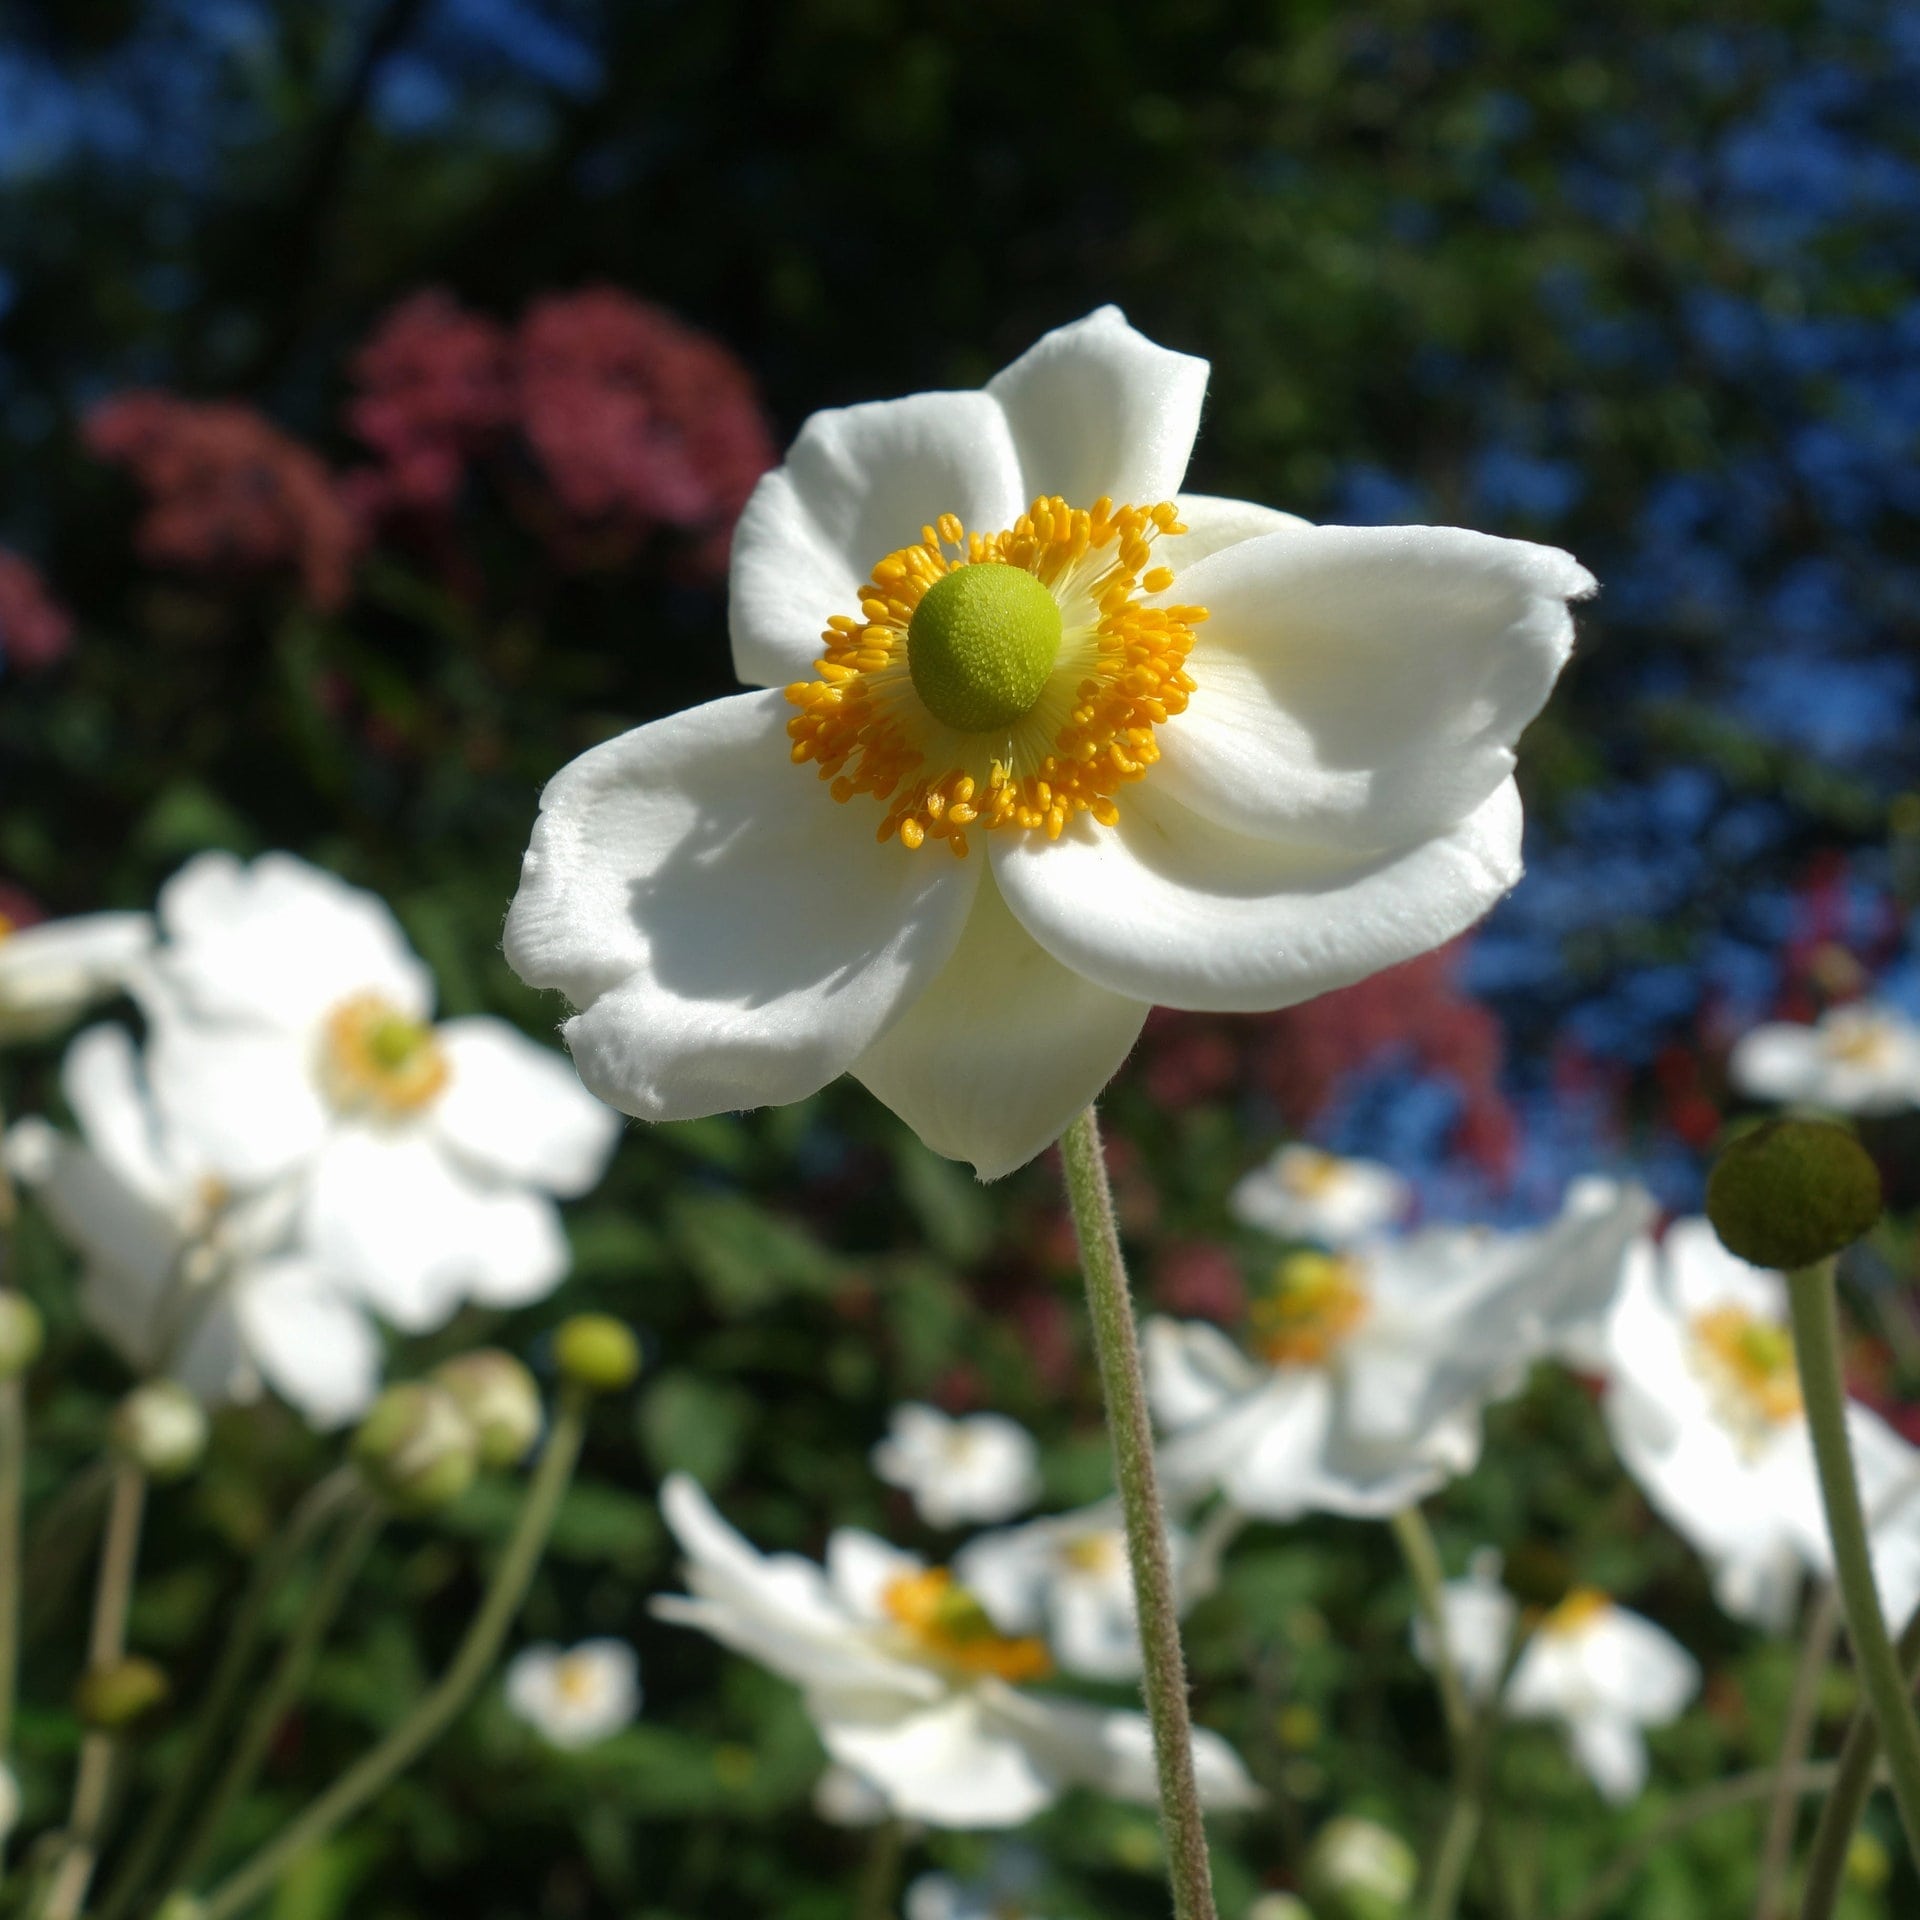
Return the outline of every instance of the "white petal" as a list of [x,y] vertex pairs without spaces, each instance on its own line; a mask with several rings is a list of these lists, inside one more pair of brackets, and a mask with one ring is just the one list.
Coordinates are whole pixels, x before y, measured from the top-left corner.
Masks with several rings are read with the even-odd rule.
[[1447,527],[1292,529],[1234,545],[1180,575],[1169,597],[1209,608],[1187,665],[1196,685],[1188,709],[1158,732],[1163,759],[1151,778],[1173,798],[1219,824],[1258,837],[1373,849],[1407,846],[1472,813],[1510,776],[1518,734],[1537,715],[1571,650],[1573,629],[1566,596],[1592,590],[1591,576],[1559,550]]
[[818,412],[805,423],[783,466],[760,480],[734,531],[729,591],[734,670],[747,684],[774,687],[813,677],[826,623],[833,615],[859,616],[860,590],[877,561],[921,539],[921,528],[952,512],[973,532],[991,533],[1010,526],[1029,503],[1005,417],[993,400],[980,392],[936,392]]
[[1183,492],[1174,497],[1186,533],[1162,538],[1154,546],[1154,561],[1174,569],[1177,584],[1185,571],[1213,553],[1263,535],[1285,531],[1312,530],[1314,523],[1282,510],[1242,500]]
[[989,876],[979,888],[962,939],[941,973],[852,1065],[851,1071],[936,1153],[973,1163],[981,1180],[997,1179],[1041,1153],[1112,1078],[1133,1046],[1148,1012],[1147,1005],[1092,985],[1056,960],[1016,922]]
[[325,1137],[330,1118],[314,1078],[307,1036],[286,1029],[219,1024],[162,1014],[152,1020],[147,1053],[148,1073],[162,1118],[217,1175],[240,1186],[271,1180],[313,1155]]
[[790,764],[783,697],[771,691],[718,700],[632,732],[577,759],[548,785],[505,933],[508,960],[527,982],[561,989],[583,1011],[566,1029],[582,1078],[610,1105],[654,1121],[800,1100],[842,1072],[910,999],[934,979],[959,940],[982,863],[875,842],[873,808],[837,805],[808,768]]
[[1648,1771],[1648,1760],[1644,1740],[1637,1726],[1627,1718],[1607,1713],[1588,1713],[1568,1722],[1569,1739],[1578,1762],[1605,1799],[1615,1804],[1624,1804],[1636,1798],[1644,1787]]
[[1589,1685],[1609,1706],[1642,1726],[1663,1726],[1678,1718],[1699,1691],[1702,1675],[1698,1663],[1670,1634],[1642,1615],[1614,1605],[1596,1621],[1583,1638]]
[[272,1389],[319,1430],[347,1425],[367,1410],[378,1392],[382,1365],[381,1342],[361,1307],[310,1260],[291,1256],[259,1264],[238,1277],[231,1303],[247,1347]]
[[170,1207],[181,1198],[182,1174],[162,1146],[156,1114],[131,1035],[119,1026],[97,1026],[84,1031],[73,1040],[61,1064],[61,1090],[89,1145],[102,1161],[129,1189],[147,1197],[155,1206]]
[[600,1179],[619,1134],[618,1116],[584,1089],[568,1060],[499,1019],[480,1017],[445,1022],[436,1031],[450,1071],[449,1083],[431,1111],[440,1136],[485,1175],[532,1184],[568,1198],[584,1193]]
[[1176,1493],[1216,1486],[1244,1512],[1275,1520],[1289,1519],[1315,1508],[1323,1491],[1322,1460],[1333,1410],[1330,1384],[1324,1373],[1308,1369],[1289,1369],[1273,1374],[1261,1389],[1225,1407],[1219,1414],[1182,1430],[1163,1448],[1162,1463],[1167,1484]]
[[887,1590],[896,1581],[909,1578],[925,1570],[922,1561],[859,1529],[837,1528],[829,1538],[826,1554],[827,1578],[835,1596],[852,1617],[876,1623],[887,1619],[884,1602]]
[[1049,333],[992,380],[986,391],[1004,406],[1020,461],[1023,509],[1037,495],[1060,495],[1073,506],[1088,507],[1103,494],[1120,503],[1150,505],[1176,496],[1196,436],[1209,370],[1207,361],[1161,347],[1131,327],[1117,307],[1109,306]]
[[[1452,1580],[1443,1587],[1443,1615],[1446,1645],[1469,1697],[1477,1702],[1489,1699],[1506,1667],[1518,1613],[1517,1603],[1496,1578]],[[1414,1650],[1424,1663],[1432,1666],[1432,1635],[1423,1618],[1416,1618],[1413,1627]]]
[[153,942],[152,918],[136,913],[101,913],[43,923],[0,935],[0,1034],[27,1036],[56,1028],[97,1000],[119,989]]
[[1263,1011],[1297,1004],[1433,949],[1477,921],[1520,877],[1521,808],[1511,781],[1447,832],[1399,854],[1349,855],[1246,838],[1205,820],[1155,791],[1152,774],[1122,796],[1120,824],[1107,830],[1084,820],[1055,843],[1027,835],[992,848],[995,876],[1010,907],[1031,933],[1063,963],[1110,990],[1150,1002],[1196,1011]]
[[946,1828],[987,1829],[1020,1825],[1057,1799],[1060,1783],[1030,1753],[1020,1737],[988,1716],[974,1693],[958,1693],[937,1704],[902,1713],[852,1695],[832,1693],[811,1696],[808,1705],[829,1755],[879,1785],[897,1815]]
[[1054,1584],[1050,1617],[1050,1642],[1063,1670],[1082,1677],[1114,1681],[1133,1679],[1141,1670],[1142,1660],[1136,1611],[1132,1603],[1130,1585],[1115,1588],[1083,1578],[1062,1578]]
[[1178,1430],[1212,1417],[1231,1402],[1255,1391],[1266,1376],[1218,1327],[1204,1322],[1179,1322],[1156,1316],[1147,1322],[1143,1334],[1143,1353],[1149,1395],[1155,1418],[1163,1428]]
[[391,910],[377,897],[291,855],[274,852],[245,865],[227,853],[206,853],[189,862],[161,891],[158,911],[167,942],[153,962],[161,977],[191,1010],[215,1019],[243,1019],[306,1030],[341,1000],[364,993],[377,994],[404,1015],[426,1017],[433,1005],[432,975],[413,953]]

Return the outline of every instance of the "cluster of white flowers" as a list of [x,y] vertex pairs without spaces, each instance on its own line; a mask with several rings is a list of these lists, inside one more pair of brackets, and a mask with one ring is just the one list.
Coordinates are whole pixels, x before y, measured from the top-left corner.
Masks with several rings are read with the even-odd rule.
[[[67,1015],[112,984],[130,988],[148,1024],[144,1050],[118,1025],[84,1030],[67,1052],[61,1083],[79,1133],[63,1134],[36,1117],[18,1121],[7,1139],[8,1162],[84,1255],[87,1313],[139,1373],[170,1372],[210,1403],[249,1398],[268,1385],[320,1427],[347,1423],[371,1404],[382,1365],[376,1319],[412,1333],[438,1327],[466,1300],[513,1307],[545,1296],[566,1274],[569,1257],[554,1198],[583,1193],[599,1178],[617,1137],[618,1119],[583,1090],[563,1058],[493,1017],[433,1023],[433,980],[382,901],[290,856],[268,855],[248,865],[220,853],[194,859],[162,890],[155,929],[134,916],[30,930],[0,944],[0,996]],[[34,967],[5,968],[8,949],[42,953]]]

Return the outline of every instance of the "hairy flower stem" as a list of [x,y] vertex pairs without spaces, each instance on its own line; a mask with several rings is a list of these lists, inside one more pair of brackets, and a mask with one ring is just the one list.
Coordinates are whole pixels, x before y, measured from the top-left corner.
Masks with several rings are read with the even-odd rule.
[[230,1920],[268,1893],[299,1857],[330,1835],[418,1757],[457,1718],[492,1667],[534,1575],[577,1460],[585,1429],[587,1394],[571,1384],[563,1390],[560,1405],[512,1535],[465,1636],[443,1676],[404,1720],[199,1905],[199,1920]]
[[1157,1483],[1153,1437],[1135,1322],[1095,1111],[1091,1106],[1070,1124],[1060,1142],[1067,1194],[1077,1234],[1126,1530],[1143,1654],[1143,1688],[1154,1740],[1161,1814],[1176,1920],[1216,1920],[1208,1847],[1193,1765],[1191,1717],[1165,1517]]
[[1770,1806],[1761,1857],[1753,1920],[1779,1920],[1787,1906],[1787,1882],[1801,1805],[1790,1783],[1793,1772],[1807,1758],[1817,1719],[1821,1683],[1831,1664],[1841,1625],[1840,1598],[1832,1585],[1820,1587],[1809,1613],[1790,1695],[1777,1765],[1780,1784]]
[[1802,1393],[1814,1448],[1839,1588],[1861,1681],[1879,1729],[1910,1854],[1920,1863],[1920,1732],[1901,1667],[1882,1614],[1872,1567],[1868,1534],[1846,1427],[1847,1400],[1840,1358],[1834,1260],[1830,1258],[1789,1274],[1789,1296]]
[[[1835,1781],[1822,1809],[1810,1852],[1802,1891],[1801,1920],[1831,1920],[1839,1899],[1854,1836],[1873,1786],[1880,1752],[1879,1730],[1873,1713],[1862,1707],[1853,1714],[1842,1744]],[[1898,1650],[1909,1690],[1920,1677],[1920,1613],[1918,1609],[1905,1627]]]

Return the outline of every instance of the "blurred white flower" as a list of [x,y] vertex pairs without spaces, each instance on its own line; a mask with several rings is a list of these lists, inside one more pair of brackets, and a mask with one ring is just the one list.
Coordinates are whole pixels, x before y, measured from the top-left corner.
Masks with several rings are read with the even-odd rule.
[[1753,1098],[1856,1114],[1885,1114],[1920,1105],[1920,1027],[1890,1005],[1865,1002],[1832,1007],[1814,1024],[1768,1023],[1749,1031],[1735,1046],[1728,1062],[1733,1085]]
[[639,1709],[641,1697],[637,1657],[628,1642],[604,1637],[586,1640],[568,1650],[545,1642],[524,1648],[510,1661],[505,1674],[505,1697],[511,1710],[556,1749],[575,1750],[595,1744],[631,1725]]
[[164,940],[138,985],[154,1026],[149,1065],[161,1109],[220,1178],[241,1189],[298,1178],[302,1242],[397,1326],[415,1332],[439,1325],[467,1298],[506,1308],[542,1297],[566,1274],[569,1255],[553,1196],[580,1195],[599,1179],[616,1139],[618,1118],[584,1092],[564,1060],[500,1020],[481,1016],[432,1024],[433,982],[382,901],[288,855],[266,855],[248,867],[221,853],[192,860],[161,892],[159,911]]
[[[975,1537],[954,1558],[954,1576],[981,1601],[999,1629],[1009,1634],[1044,1634],[1063,1672],[1098,1680],[1131,1680],[1142,1670],[1137,1618],[1124,1526],[1117,1504],[1111,1502]],[[1181,1529],[1169,1528],[1169,1544],[1182,1607],[1195,1603],[1218,1583],[1217,1555],[1195,1553],[1193,1540]]]
[[1337,1912],[1398,1913],[1413,1896],[1419,1877],[1419,1859],[1400,1835],[1372,1820],[1344,1815],[1327,1823],[1315,1836],[1303,1873],[1316,1901],[1330,1903]]
[[1039,1494],[1038,1449],[1031,1435],[1014,1420],[989,1411],[953,1418],[928,1405],[908,1402],[892,1411],[889,1434],[872,1448],[871,1465],[885,1483],[908,1491],[922,1520],[937,1528],[1002,1521],[1029,1508]]
[[[1718,1599],[1731,1614],[1778,1630],[1792,1613],[1803,1570],[1826,1578],[1833,1568],[1794,1354],[1784,1277],[1752,1267],[1725,1250],[1705,1218],[1676,1221],[1658,1245],[1643,1239],[1633,1251],[1609,1328],[1611,1378],[1604,1405],[1615,1448],[1651,1503],[1711,1563]],[[1847,1422],[1864,1501],[1873,1524],[1876,1573],[1890,1618],[1903,1620],[1920,1598],[1920,1454],[1867,1408],[1853,1404]]]
[[1602,1314],[1613,1296],[1627,1249],[1652,1219],[1652,1202],[1639,1189],[1583,1185],[1551,1225],[1523,1233],[1443,1226],[1333,1254],[1298,1252],[1281,1261],[1268,1291],[1253,1302],[1241,1346],[1214,1325],[1153,1320],[1144,1331],[1149,1387],[1166,1438],[1161,1459],[1168,1484],[1177,1493],[1217,1488],[1244,1512],[1282,1520],[1311,1510],[1381,1518],[1419,1499],[1478,1459],[1482,1408],[1520,1387],[1532,1362],[1562,1349]]
[[4,1847],[18,1821],[21,1808],[21,1798],[17,1780],[10,1765],[0,1759],[0,1849]]
[[591,750],[548,783],[506,930],[508,960],[529,984],[562,990],[580,1011],[565,1030],[584,1080],[618,1108],[654,1121],[799,1100],[850,1071],[938,1151],[996,1178],[1044,1150],[1119,1068],[1153,1003],[1222,1013],[1289,1006],[1433,948],[1477,920],[1520,876],[1514,748],[1569,655],[1572,599],[1594,582],[1565,552],[1449,527],[1317,527],[1260,505],[1178,493],[1201,414],[1207,363],[1155,345],[1109,306],[1047,335],[979,391],[930,393],[816,414],[751,498],[734,534],[730,610],[736,672],[755,689],[675,714]]
[[[662,1489],[662,1510],[684,1553],[689,1595],[655,1600],[657,1615],[696,1628],[797,1684],[828,1754],[879,1788],[895,1814],[945,1828],[996,1828],[1019,1824],[1048,1806],[1068,1787],[1082,1784],[1144,1805],[1157,1799],[1150,1733],[1143,1714],[1101,1709],[1028,1691],[1053,1670],[1044,1641],[1000,1633],[979,1600],[951,1577],[863,1532],[839,1529],[829,1539],[825,1568],[794,1555],[762,1556],[721,1520],[697,1484],[677,1474]],[[1193,1751],[1202,1797],[1216,1809],[1254,1805],[1259,1795],[1232,1750],[1215,1735],[1200,1730]]]
[[1411,1201],[1411,1187],[1393,1170],[1377,1162],[1340,1157],[1300,1142],[1281,1147],[1266,1164],[1242,1177],[1230,1194],[1230,1210],[1244,1223],[1284,1239],[1312,1240],[1337,1251],[1390,1230],[1404,1218]]
[[51,1218],[84,1257],[82,1303],[88,1318],[137,1373],[169,1372],[209,1405],[250,1398],[266,1383],[319,1427],[339,1427],[365,1411],[378,1387],[380,1343],[361,1306],[324,1266],[292,1244],[296,1196],[285,1185],[242,1194],[229,1187],[190,1143],[157,1112],[131,1038],[122,1028],[101,1025],[76,1037],[62,1065],[62,1089],[81,1131],[76,1139],[33,1117],[18,1122],[6,1139],[7,1160],[17,1177],[37,1190]]
[[[1474,1555],[1466,1578],[1444,1583],[1441,1595],[1442,1628],[1453,1666],[1470,1701],[1483,1704],[1492,1697],[1506,1669],[1518,1620],[1518,1605],[1501,1581],[1502,1555],[1489,1548]],[[1432,1635],[1424,1616],[1416,1615],[1411,1633],[1416,1654],[1429,1668],[1435,1664]]]
[[153,942],[153,920],[146,914],[109,912],[50,921],[19,928],[0,913],[0,1041],[34,1037],[60,1029],[98,1001],[126,986],[129,974]]
[[853,1829],[877,1826],[892,1817],[886,1796],[860,1773],[836,1762],[830,1762],[816,1779],[811,1796],[813,1810],[819,1818],[833,1825]]

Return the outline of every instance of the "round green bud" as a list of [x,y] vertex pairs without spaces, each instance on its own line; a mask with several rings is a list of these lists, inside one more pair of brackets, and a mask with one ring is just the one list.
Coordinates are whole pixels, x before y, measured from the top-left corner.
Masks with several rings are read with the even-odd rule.
[[1372,1821],[1342,1816],[1329,1822],[1315,1837],[1304,1867],[1305,1889],[1316,1913],[1324,1913],[1334,1920],[1399,1920],[1407,1911],[1419,1878],[1419,1861],[1410,1846],[1396,1834]]
[[97,1730],[125,1730],[148,1715],[164,1701],[170,1689],[165,1673],[154,1663],[138,1656],[128,1656],[110,1664],[90,1668],[79,1681],[74,1704],[85,1725]]
[[0,1381],[15,1379],[26,1372],[38,1358],[44,1345],[44,1323],[39,1311],[30,1300],[17,1291],[0,1292]]
[[112,1416],[111,1435],[115,1449],[157,1482],[181,1479],[198,1465],[205,1453],[209,1436],[209,1419],[197,1398],[183,1386],[171,1380],[153,1380],[136,1387],[124,1397]]
[[1885,1845],[1870,1833],[1862,1830],[1853,1837],[1846,1859],[1845,1876],[1849,1885],[1877,1894],[1885,1888],[1892,1875],[1892,1862]]
[[1313,1920],[1311,1909],[1296,1895],[1280,1891],[1259,1895],[1246,1910],[1246,1920]]
[[1026,570],[1000,561],[960,566],[932,584],[911,616],[907,639],[908,664],[914,687],[928,710],[944,724],[966,733],[1001,729],[1029,713],[1043,691],[1060,649],[1063,629],[1060,609],[1046,586]]
[[175,1892],[167,1897],[155,1912],[154,1920],[202,1920],[206,1910],[205,1903],[193,1895],[185,1892]]
[[539,1437],[543,1424],[543,1408],[537,1384],[528,1369],[514,1356],[496,1349],[482,1349],[453,1357],[436,1368],[430,1378],[453,1397],[477,1435],[480,1465],[491,1470],[509,1468],[524,1459]]
[[1734,1254],[1758,1267],[1787,1271],[1808,1267],[1841,1251],[1872,1229],[1883,1207],[1880,1177],[1874,1162],[1849,1129],[1827,1121],[1783,1118],[1767,1121],[1732,1140],[1721,1153],[1708,1178],[1706,1210],[1721,1242]]
[[468,1489],[478,1469],[480,1438],[456,1400],[444,1387],[430,1382],[410,1382],[389,1387],[381,1395],[355,1435],[351,1452],[369,1487],[396,1508],[409,1513],[425,1513],[448,1504]]
[[554,1339],[554,1360],[563,1378],[594,1393],[611,1393],[625,1389],[637,1379],[641,1366],[640,1346],[631,1328],[611,1316],[599,1314],[574,1315],[560,1325]]

